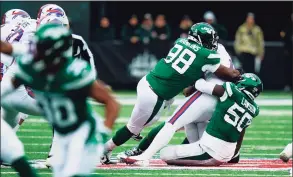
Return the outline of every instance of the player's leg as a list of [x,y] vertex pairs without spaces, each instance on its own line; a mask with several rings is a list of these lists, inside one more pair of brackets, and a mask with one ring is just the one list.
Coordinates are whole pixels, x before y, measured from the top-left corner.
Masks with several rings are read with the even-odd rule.
[[24,149],[22,144],[10,126],[1,118],[1,160],[6,163],[11,164],[14,169],[18,172],[21,177],[36,177],[37,175],[33,168],[30,166],[24,154]]
[[66,163],[63,168],[63,176],[69,177],[74,176],[89,176],[94,170],[100,157],[103,152],[103,146],[102,142],[98,142],[96,131],[96,125],[94,120],[92,121],[87,121],[83,123],[80,127],[68,136],[68,142],[66,158]]
[[210,108],[216,105],[217,100],[213,97],[209,95],[199,92],[195,92],[194,94],[187,98],[184,104],[178,107],[171,117],[167,120],[164,126],[156,136],[151,144],[146,151],[144,151],[141,155],[129,158],[135,160],[148,160],[158,151],[170,141],[176,131],[182,127],[196,120],[196,121],[200,122],[205,121],[207,112],[211,112],[214,110]]
[[285,162],[288,162],[289,160],[292,156],[292,143],[291,143],[289,144],[288,144],[280,154],[280,159]]
[[200,138],[202,137],[203,133],[205,130],[208,123],[208,121],[203,121],[205,122],[191,123],[184,126],[185,134],[187,138],[189,143],[193,143],[199,141]]
[[[154,119],[157,119],[163,107],[164,100],[160,98],[153,92],[144,76],[138,84],[137,89],[137,100],[131,115],[130,119],[127,124],[118,130],[115,134],[112,139],[109,140],[106,144],[106,153],[107,153],[111,152],[114,148],[123,144],[127,141],[134,135],[138,135],[145,126],[150,124],[154,122]],[[106,155],[102,161],[106,161]]]
[[164,161],[169,165],[192,166],[217,166],[223,163],[221,162],[220,162],[211,157],[211,156],[202,149],[198,141],[190,144],[174,145],[168,146],[164,148],[160,151],[160,158]]
[[[3,106],[1,108],[1,116],[3,119],[3,120],[7,122],[10,127],[14,128],[18,123],[18,121],[17,116],[19,112],[18,112],[13,109],[7,108]],[[1,105],[4,102],[8,101],[5,99],[6,100],[1,100]]]

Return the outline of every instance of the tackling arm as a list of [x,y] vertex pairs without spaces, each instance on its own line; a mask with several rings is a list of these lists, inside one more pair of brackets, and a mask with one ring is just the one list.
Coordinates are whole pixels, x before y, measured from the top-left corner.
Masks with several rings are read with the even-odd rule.
[[205,93],[219,97],[222,97],[225,92],[225,89],[220,85],[215,84],[210,82],[207,82],[207,81],[203,79],[200,79],[196,81],[195,86],[196,89],[204,93]]
[[222,65],[220,65],[218,69],[214,72],[215,75],[224,80],[232,82],[238,81],[240,79],[241,73],[237,70],[226,67]]
[[90,96],[100,103],[104,103],[106,107],[106,110],[105,115],[106,119],[104,123],[107,128],[112,129],[115,121],[118,115],[119,109],[119,105],[114,98],[110,95],[108,91],[100,81],[94,81],[90,89]]

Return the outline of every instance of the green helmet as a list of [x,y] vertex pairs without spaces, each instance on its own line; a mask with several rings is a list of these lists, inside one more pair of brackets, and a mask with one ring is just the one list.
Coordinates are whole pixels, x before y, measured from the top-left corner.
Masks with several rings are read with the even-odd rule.
[[236,85],[239,89],[240,90],[244,93],[249,97],[252,99],[256,98],[263,90],[263,84],[259,77],[256,75],[252,73],[246,73],[241,76],[242,78],[236,84]]
[[192,26],[189,31],[188,38],[188,40],[192,41],[197,43],[205,48],[212,50],[217,50],[218,44],[218,40],[219,38],[216,32],[212,26],[207,23],[206,23],[200,22],[202,23],[197,23]]
[[36,31],[35,35],[36,49],[36,53],[34,61],[34,68],[39,71],[48,70],[46,71],[51,70],[55,67],[56,69],[63,63],[67,60],[72,58],[72,35],[70,30],[65,27],[58,24],[49,23],[43,25]]

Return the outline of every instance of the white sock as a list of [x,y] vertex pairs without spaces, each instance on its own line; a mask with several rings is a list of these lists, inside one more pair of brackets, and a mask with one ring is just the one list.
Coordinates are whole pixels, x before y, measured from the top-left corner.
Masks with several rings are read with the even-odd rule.
[[53,135],[52,144],[49,154],[49,156],[53,156],[54,154],[55,148],[56,150],[56,145],[58,142],[59,141],[57,137],[56,139],[56,136]]
[[139,156],[143,157],[145,159],[151,159],[153,155],[169,143],[169,142],[172,138],[175,133],[176,129],[175,128],[172,124],[166,122],[164,126],[155,137],[151,144],[145,152]]
[[108,151],[112,151],[115,147],[117,147],[115,143],[113,142],[112,138],[106,143],[105,147],[107,148],[104,150]]
[[287,156],[292,157],[292,143],[291,143],[287,145],[283,151]]

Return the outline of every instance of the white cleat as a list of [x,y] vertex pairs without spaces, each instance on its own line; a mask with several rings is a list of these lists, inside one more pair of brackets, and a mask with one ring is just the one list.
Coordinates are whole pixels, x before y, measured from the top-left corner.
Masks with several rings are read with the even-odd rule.
[[288,144],[285,148],[280,154],[280,159],[284,162],[288,162],[289,160],[292,156],[292,143]]
[[49,156],[46,160],[45,164],[48,169],[49,167],[49,170],[52,166],[52,156]]

